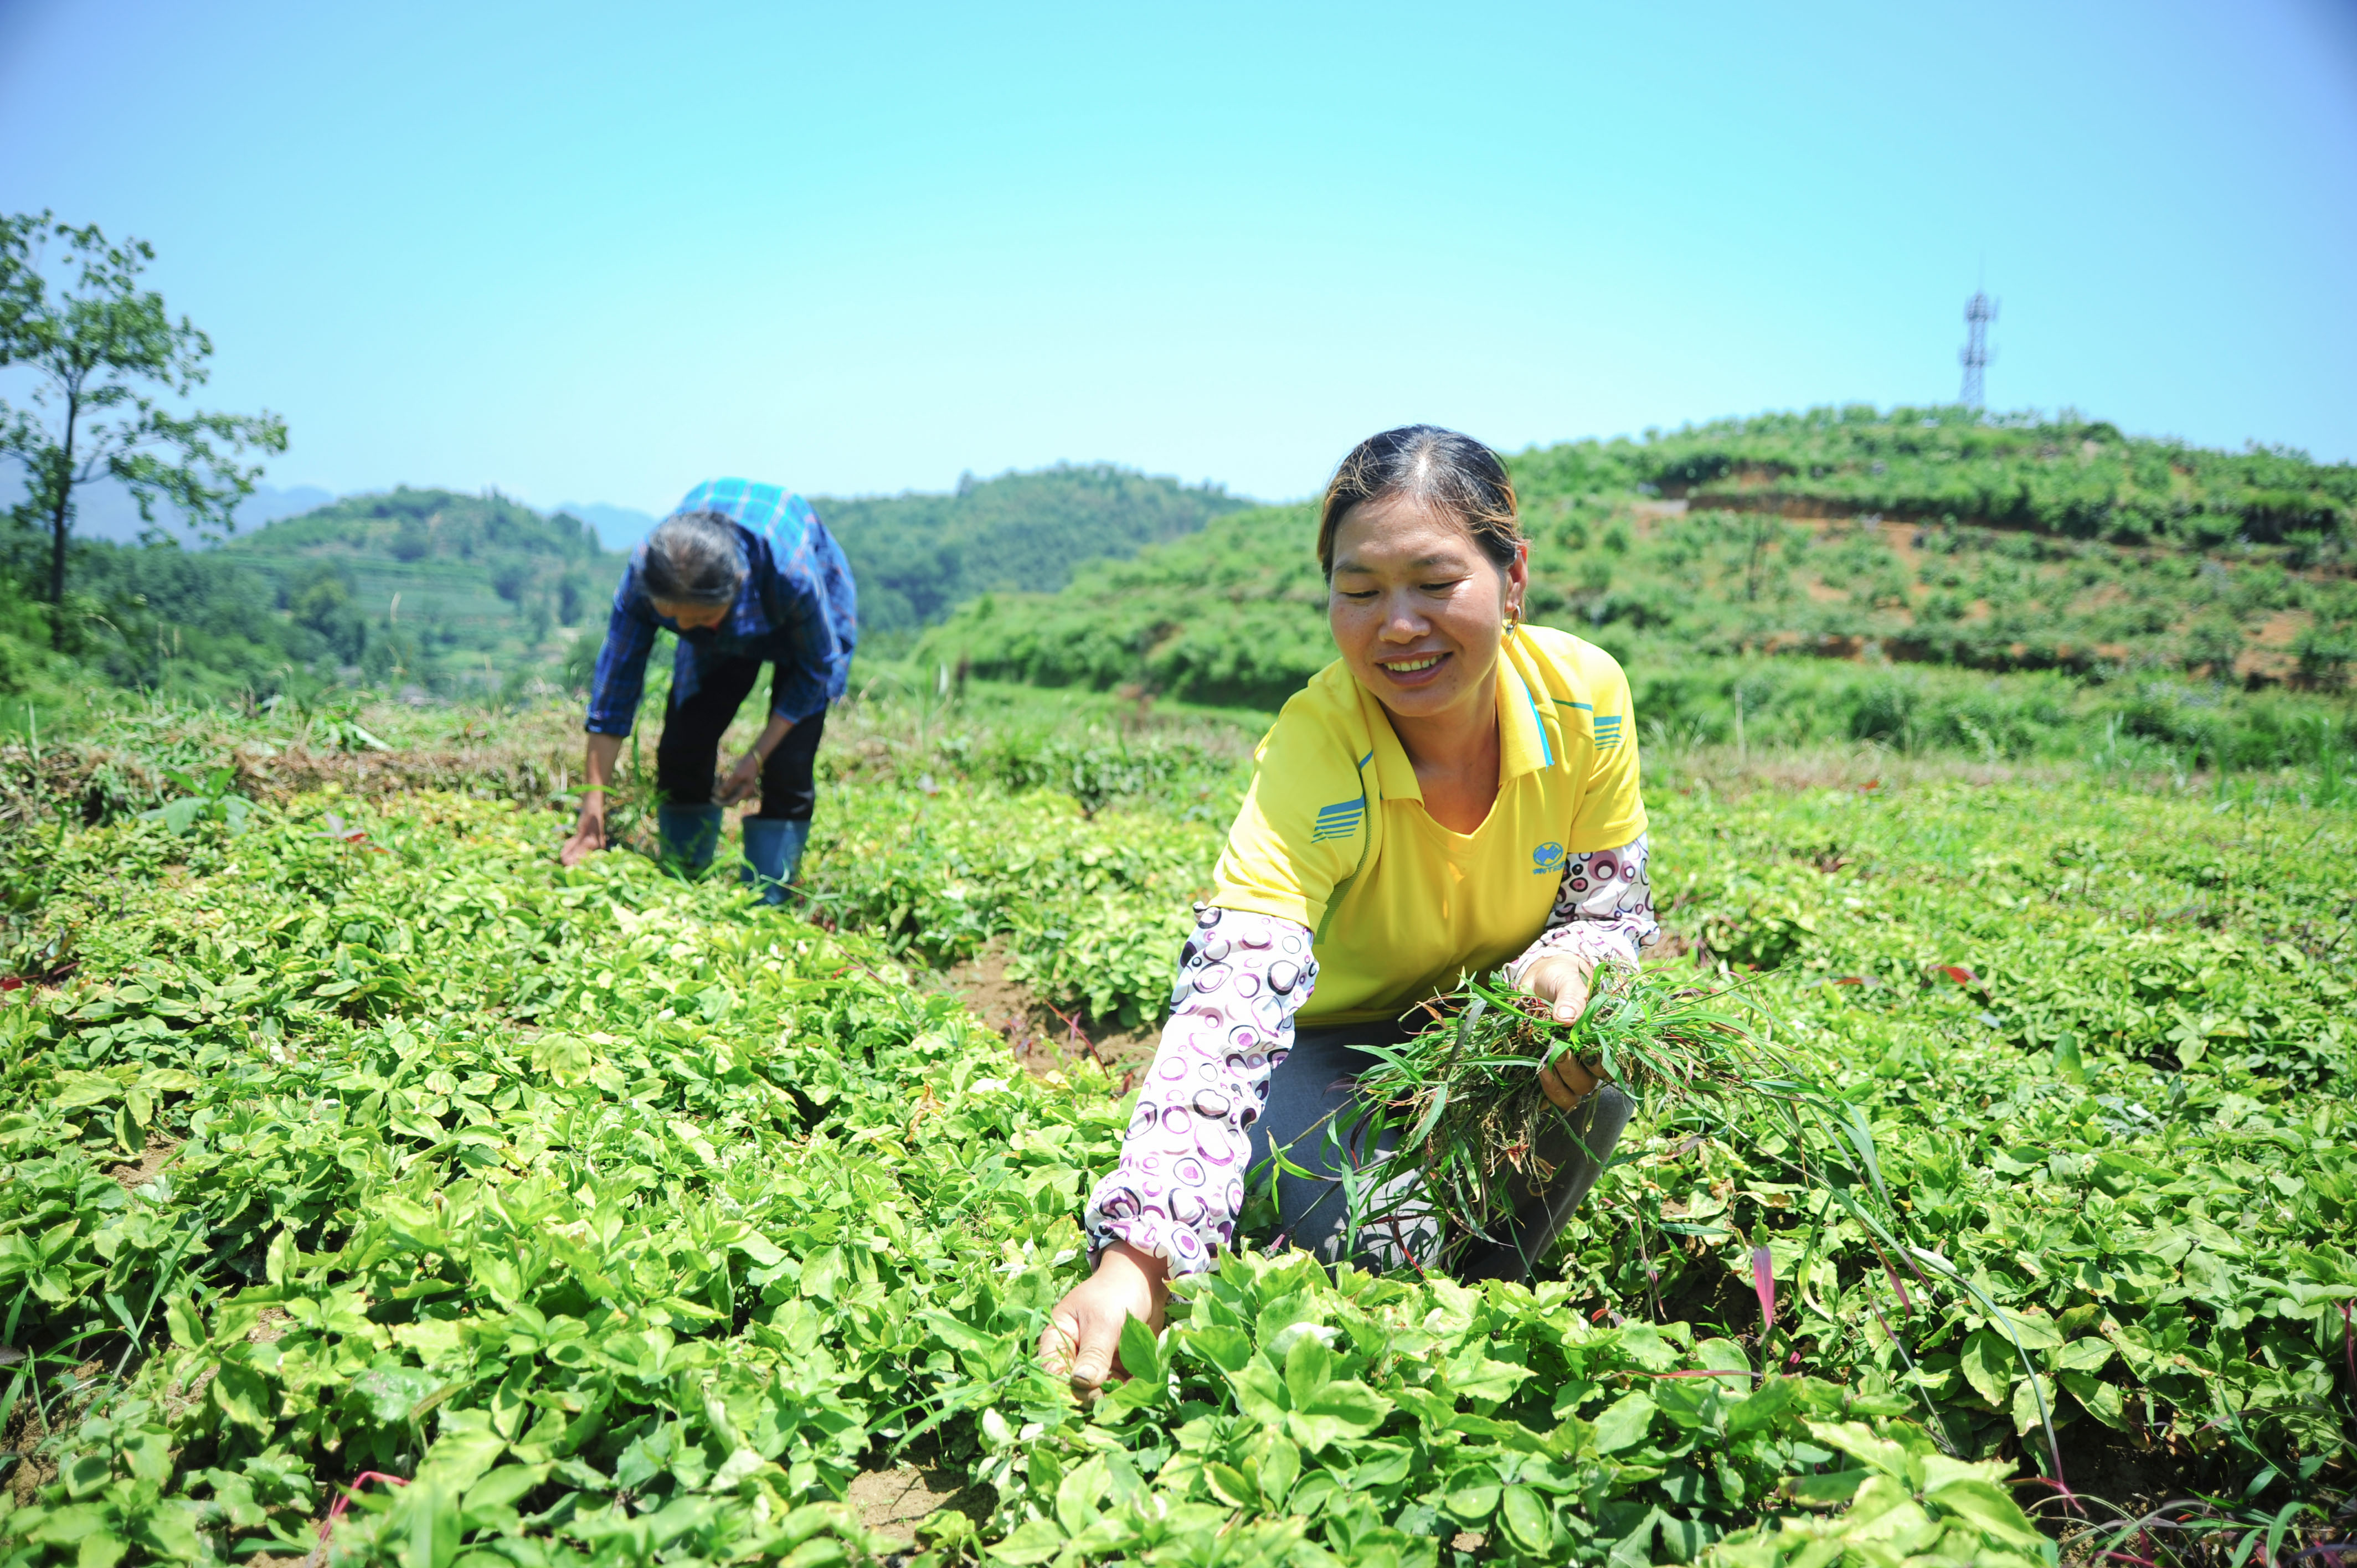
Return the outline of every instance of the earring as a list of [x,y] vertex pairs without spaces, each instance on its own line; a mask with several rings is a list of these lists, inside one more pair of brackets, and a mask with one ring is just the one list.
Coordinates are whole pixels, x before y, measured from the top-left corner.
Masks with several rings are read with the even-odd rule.
[[1504,635],[1511,638],[1519,628],[1521,617],[1521,607],[1517,606],[1511,609],[1503,627]]

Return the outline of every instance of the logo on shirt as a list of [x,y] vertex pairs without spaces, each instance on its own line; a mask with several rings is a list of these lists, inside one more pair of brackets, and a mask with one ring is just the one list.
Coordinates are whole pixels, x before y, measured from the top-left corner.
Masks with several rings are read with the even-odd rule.
[[1366,804],[1362,796],[1320,808],[1315,815],[1311,843],[1350,837],[1356,832],[1363,818]]
[[1532,853],[1534,875],[1559,874],[1566,857],[1564,847],[1559,843],[1548,842],[1538,845]]
[[1594,746],[1598,750],[1610,748],[1620,744],[1623,736],[1624,715],[1617,714],[1598,714],[1593,717]]

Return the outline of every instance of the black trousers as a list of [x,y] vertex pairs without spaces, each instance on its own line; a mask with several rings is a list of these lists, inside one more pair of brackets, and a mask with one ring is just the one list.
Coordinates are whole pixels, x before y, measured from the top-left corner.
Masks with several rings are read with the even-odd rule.
[[[1376,1061],[1365,1047],[1399,1043],[1413,1033],[1408,1024],[1379,1022],[1297,1029],[1292,1052],[1271,1074],[1265,1113],[1250,1131],[1252,1168],[1256,1175],[1272,1169],[1271,1150],[1284,1147],[1287,1161],[1310,1176],[1275,1175],[1279,1236],[1330,1264],[1341,1259],[1347,1217],[1340,1170],[1367,1157],[1364,1148],[1345,1148],[1338,1121],[1358,1100],[1357,1079]],[[1395,1224],[1359,1235],[1351,1261],[1376,1270],[1437,1266],[1459,1279],[1527,1278],[1607,1165],[1634,1106],[1620,1088],[1607,1084],[1555,1123],[1534,1152],[1555,1171],[1543,1188],[1515,1179],[1516,1214],[1496,1237],[1462,1243],[1451,1258],[1437,1255],[1445,1240],[1431,1223],[1417,1221],[1413,1193],[1395,1195]],[[1394,1138],[1387,1133],[1377,1147],[1388,1151]]]
[[[667,709],[655,759],[658,787],[666,804],[695,807],[712,803],[721,738],[758,680],[763,661],[750,657],[716,660],[704,666],[699,691],[683,702],[675,699]],[[809,822],[814,811],[813,759],[823,731],[823,712],[796,724],[767,760],[762,771],[758,818]]]

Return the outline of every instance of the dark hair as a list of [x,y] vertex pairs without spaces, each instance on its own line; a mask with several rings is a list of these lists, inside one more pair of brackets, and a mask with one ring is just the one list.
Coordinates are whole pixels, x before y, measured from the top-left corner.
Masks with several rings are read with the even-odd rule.
[[660,523],[648,538],[640,578],[649,598],[668,603],[695,605],[733,603],[747,575],[734,525],[726,515],[711,510],[677,513]]
[[1362,441],[1343,458],[1325,490],[1316,549],[1322,574],[1331,577],[1335,531],[1350,510],[1363,503],[1405,495],[1453,518],[1501,571],[1512,567],[1523,540],[1514,489],[1501,459],[1485,445],[1465,435],[1422,424],[1388,430]]

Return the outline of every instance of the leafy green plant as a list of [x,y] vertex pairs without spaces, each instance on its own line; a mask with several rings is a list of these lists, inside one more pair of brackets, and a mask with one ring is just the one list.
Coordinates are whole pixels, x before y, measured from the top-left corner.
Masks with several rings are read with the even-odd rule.
[[[617,854],[559,870],[563,816],[466,792],[279,794],[240,834],[52,812],[5,847],[52,886],[11,929],[31,952],[66,940],[81,967],[0,992],[0,1344],[9,1440],[0,1555],[10,1566],[308,1556],[337,1503],[333,1558],[476,1568],[770,1560],[1395,1562],[1888,1561],[1898,1551],[1988,1562],[2124,1550],[2156,1561],[2308,1552],[2348,1534],[2357,1130],[2348,1101],[2352,821],[2298,794],[2123,789],[2088,780],[1650,791],[1663,918],[1676,935],[1717,933],[1647,983],[1743,992],[1758,1041],[1867,1135],[1895,1221],[1839,1127],[1812,1184],[1783,1103],[1662,1095],[1528,1286],[1372,1275],[1246,1250],[1178,1293],[1165,1333],[1125,1337],[1126,1381],[1085,1411],[1030,1359],[1047,1309],[1087,1267],[1076,1217],[1085,1185],[1113,1162],[1130,1109],[1092,1063],[1029,1074],[924,971],[993,940],[1060,984],[1064,950],[1133,953],[1139,1016],[1158,1017],[1173,935],[1219,844],[1198,789],[1233,787],[1222,753],[1081,805],[1012,771],[847,722],[807,874],[834,929]],[[159,708],[111,736],[125,773],[190,768],[274,733],[264,723]],[[965,1488],[911,1541],[881,1539],[849,1502],[856,1477],[906,1461]],[[482,742],[398,714],[381,734],[445,752]],[[947,733],[989,740],[975,691]],[[2162,1490],[2103,1497],[2139,1468]]]
[[199,821],[219,821],[233,834],[244,832],[253,804],[236,790],[237,768],[233,764],[216,767],[201,774],[176,769],[167,773],[167,783],[184,792],[159,806],[140,814],[140,820],[160,822],[170,832],[180,835],[189,833]]
[[322,704],[306,714],[303,733],[307,742],[317,749],[350,753],[390,750],[386,743],[360,724],[357,703],[349,700],[337,703]]

